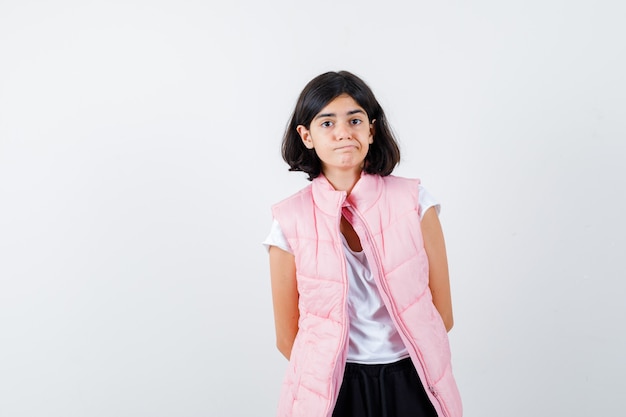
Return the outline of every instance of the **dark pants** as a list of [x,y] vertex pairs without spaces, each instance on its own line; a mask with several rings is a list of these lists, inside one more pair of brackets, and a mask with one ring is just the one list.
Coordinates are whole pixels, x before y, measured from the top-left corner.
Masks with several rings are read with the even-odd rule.
[[332,417],[437,417],[437,414],[427,395],[410,358],[408,358],[389,364],[364,365],[351,363],[347,364],[334,412]]

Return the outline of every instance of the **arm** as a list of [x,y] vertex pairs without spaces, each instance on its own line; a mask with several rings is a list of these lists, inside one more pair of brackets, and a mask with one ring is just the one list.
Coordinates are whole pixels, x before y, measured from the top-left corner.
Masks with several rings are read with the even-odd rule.
[[426,211],[421,222],[422,231],[425,249],[428,257],[429,265],[429,285],[432,295],[433,303],[441,316],[448,332],[453,326],[453,317],[449,276],[447,257],[444,238],[440,222],[436,211],[432,207]]
[[298,307],[298,294],[296,280],[296,273],[295,260],[293,255],[275,246],[271,246],[269,250],[271,283],[274,313],[276,337],[276,342],[278,350],[289,360],[291,351],[298,329],[299,312]]

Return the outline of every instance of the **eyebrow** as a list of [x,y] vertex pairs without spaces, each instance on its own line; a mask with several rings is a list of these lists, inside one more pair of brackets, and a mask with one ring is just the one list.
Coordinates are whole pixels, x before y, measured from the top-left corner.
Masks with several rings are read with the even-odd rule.
[[[314,120],[321,118],[328,117],[336,117],[336,114],[334,113],[323,113],[316,116],[315,116]],[[360,109],[356,109],[347,112],[346,115],[351,116],[349,115],[360,114],[364,114],[366,113],[362,110]]]

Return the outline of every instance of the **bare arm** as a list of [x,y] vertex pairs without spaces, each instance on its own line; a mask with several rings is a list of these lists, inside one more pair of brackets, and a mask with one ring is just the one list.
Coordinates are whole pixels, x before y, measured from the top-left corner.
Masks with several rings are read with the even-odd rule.
[[421,223],[422,231],[426,253],[427,253],[429,264],[429,286],[432,294],[433,302],[435,306],[442,318],[448,332],[453,326],[453,317],[450,284],[447,257],[444,238],[442,228],[436,211],[432,207],[426,211]]
[[269,250],[271,283],[275,324],[276,338],[276,344],[279,351],[289,360],[295,338],[298,331],[298,323],[299,315],[295,260],[293,255],[275,246],[271,246]]

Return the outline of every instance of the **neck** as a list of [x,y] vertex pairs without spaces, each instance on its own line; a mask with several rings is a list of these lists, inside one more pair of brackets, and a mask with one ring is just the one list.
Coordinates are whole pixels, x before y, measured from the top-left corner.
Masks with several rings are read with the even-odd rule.
[[357,171],[327,171],[323,172],[325,177],[334,188],[338,191],[346,191],[349,196],[351,191],[360,178],[361,176],[361,170]]

